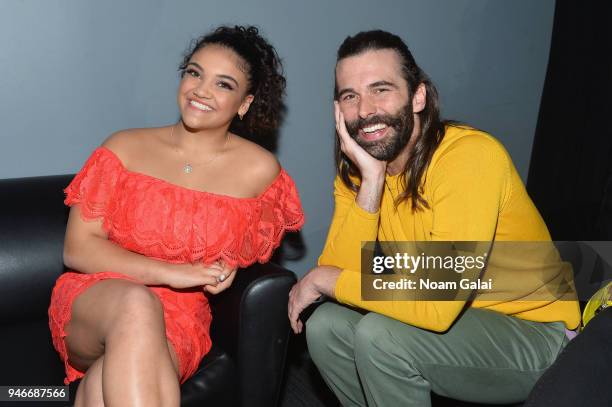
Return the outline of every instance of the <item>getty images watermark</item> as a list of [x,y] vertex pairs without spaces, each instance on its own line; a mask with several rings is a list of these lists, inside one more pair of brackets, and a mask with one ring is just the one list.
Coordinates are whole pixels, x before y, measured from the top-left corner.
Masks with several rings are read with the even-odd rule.
[[591,292],[607,280],[612,279],[612,269],[607,265],[612,257],[612,242],[468,242],[365,242],[362,247],[361,258],[361,287],[362,299],[379,301],[392,300],[466,301],[474,299],[484,301],[549,301],[577,300],[576,285],[586,288],[577,292]]

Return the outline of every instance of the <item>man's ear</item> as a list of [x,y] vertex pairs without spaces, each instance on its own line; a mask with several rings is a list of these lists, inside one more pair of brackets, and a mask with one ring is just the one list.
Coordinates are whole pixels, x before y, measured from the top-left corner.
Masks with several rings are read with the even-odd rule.
[[426,88],[424,83],[421,83],[417,88],[412,100],[413,113],[419,113],[425,108],[426,104]]
[[248,111],[250,107],[250,106],[254,99],[253,95],[250,94],[246,96],[245,97],[241,105],[238,110],[238,115],[241,117],[245,115]]

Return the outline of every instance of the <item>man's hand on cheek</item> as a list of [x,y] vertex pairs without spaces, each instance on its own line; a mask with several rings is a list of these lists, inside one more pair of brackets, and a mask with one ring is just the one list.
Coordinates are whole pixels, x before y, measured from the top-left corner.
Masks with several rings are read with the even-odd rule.
[[288,313],[289,318],[292,329],[297,334],[302,332],[303,324],[299,318],[302,311],[316,300],[323,294],[334,299],[334,294],[336,282],[342,270],[332,266],[319,266],[309,271],[299,282],[294,285],[289,294]]
[[338,102],[334,102],[334,108],[336,124],[336,131],[339,139],[341,150],[358,168],[363,178],[371,179],[384,178],[387,162],[378,160],[371,155],[352,138],[347,130],[345,118],[339,106]]

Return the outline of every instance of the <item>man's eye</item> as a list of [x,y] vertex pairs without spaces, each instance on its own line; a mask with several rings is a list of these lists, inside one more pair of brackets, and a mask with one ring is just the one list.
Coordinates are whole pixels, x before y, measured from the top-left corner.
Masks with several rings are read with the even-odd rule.
[[355,97],[356,96],[352,94],[348,94],[344,96],[343,96],[342,100],[345,101],[349,101],[354,99]]
[[233,90],[233,88],[229,83],[225,82],[220,82],[219,81],[218,86],[229,90]]
[[382,93],[389,91],[389,89],[385,88],[377,88],[376,90],[375,88],[375,93],[379,94]]

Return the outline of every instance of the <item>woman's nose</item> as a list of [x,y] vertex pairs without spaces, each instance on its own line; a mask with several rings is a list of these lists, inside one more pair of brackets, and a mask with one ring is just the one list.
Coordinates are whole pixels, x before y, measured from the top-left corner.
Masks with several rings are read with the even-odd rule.
[[212,93],[210,90],[210,85],[205,81],[201,81],[196,88],[194,88],[193,92],[194,96],[205,99],[209,99],[211,97]]

